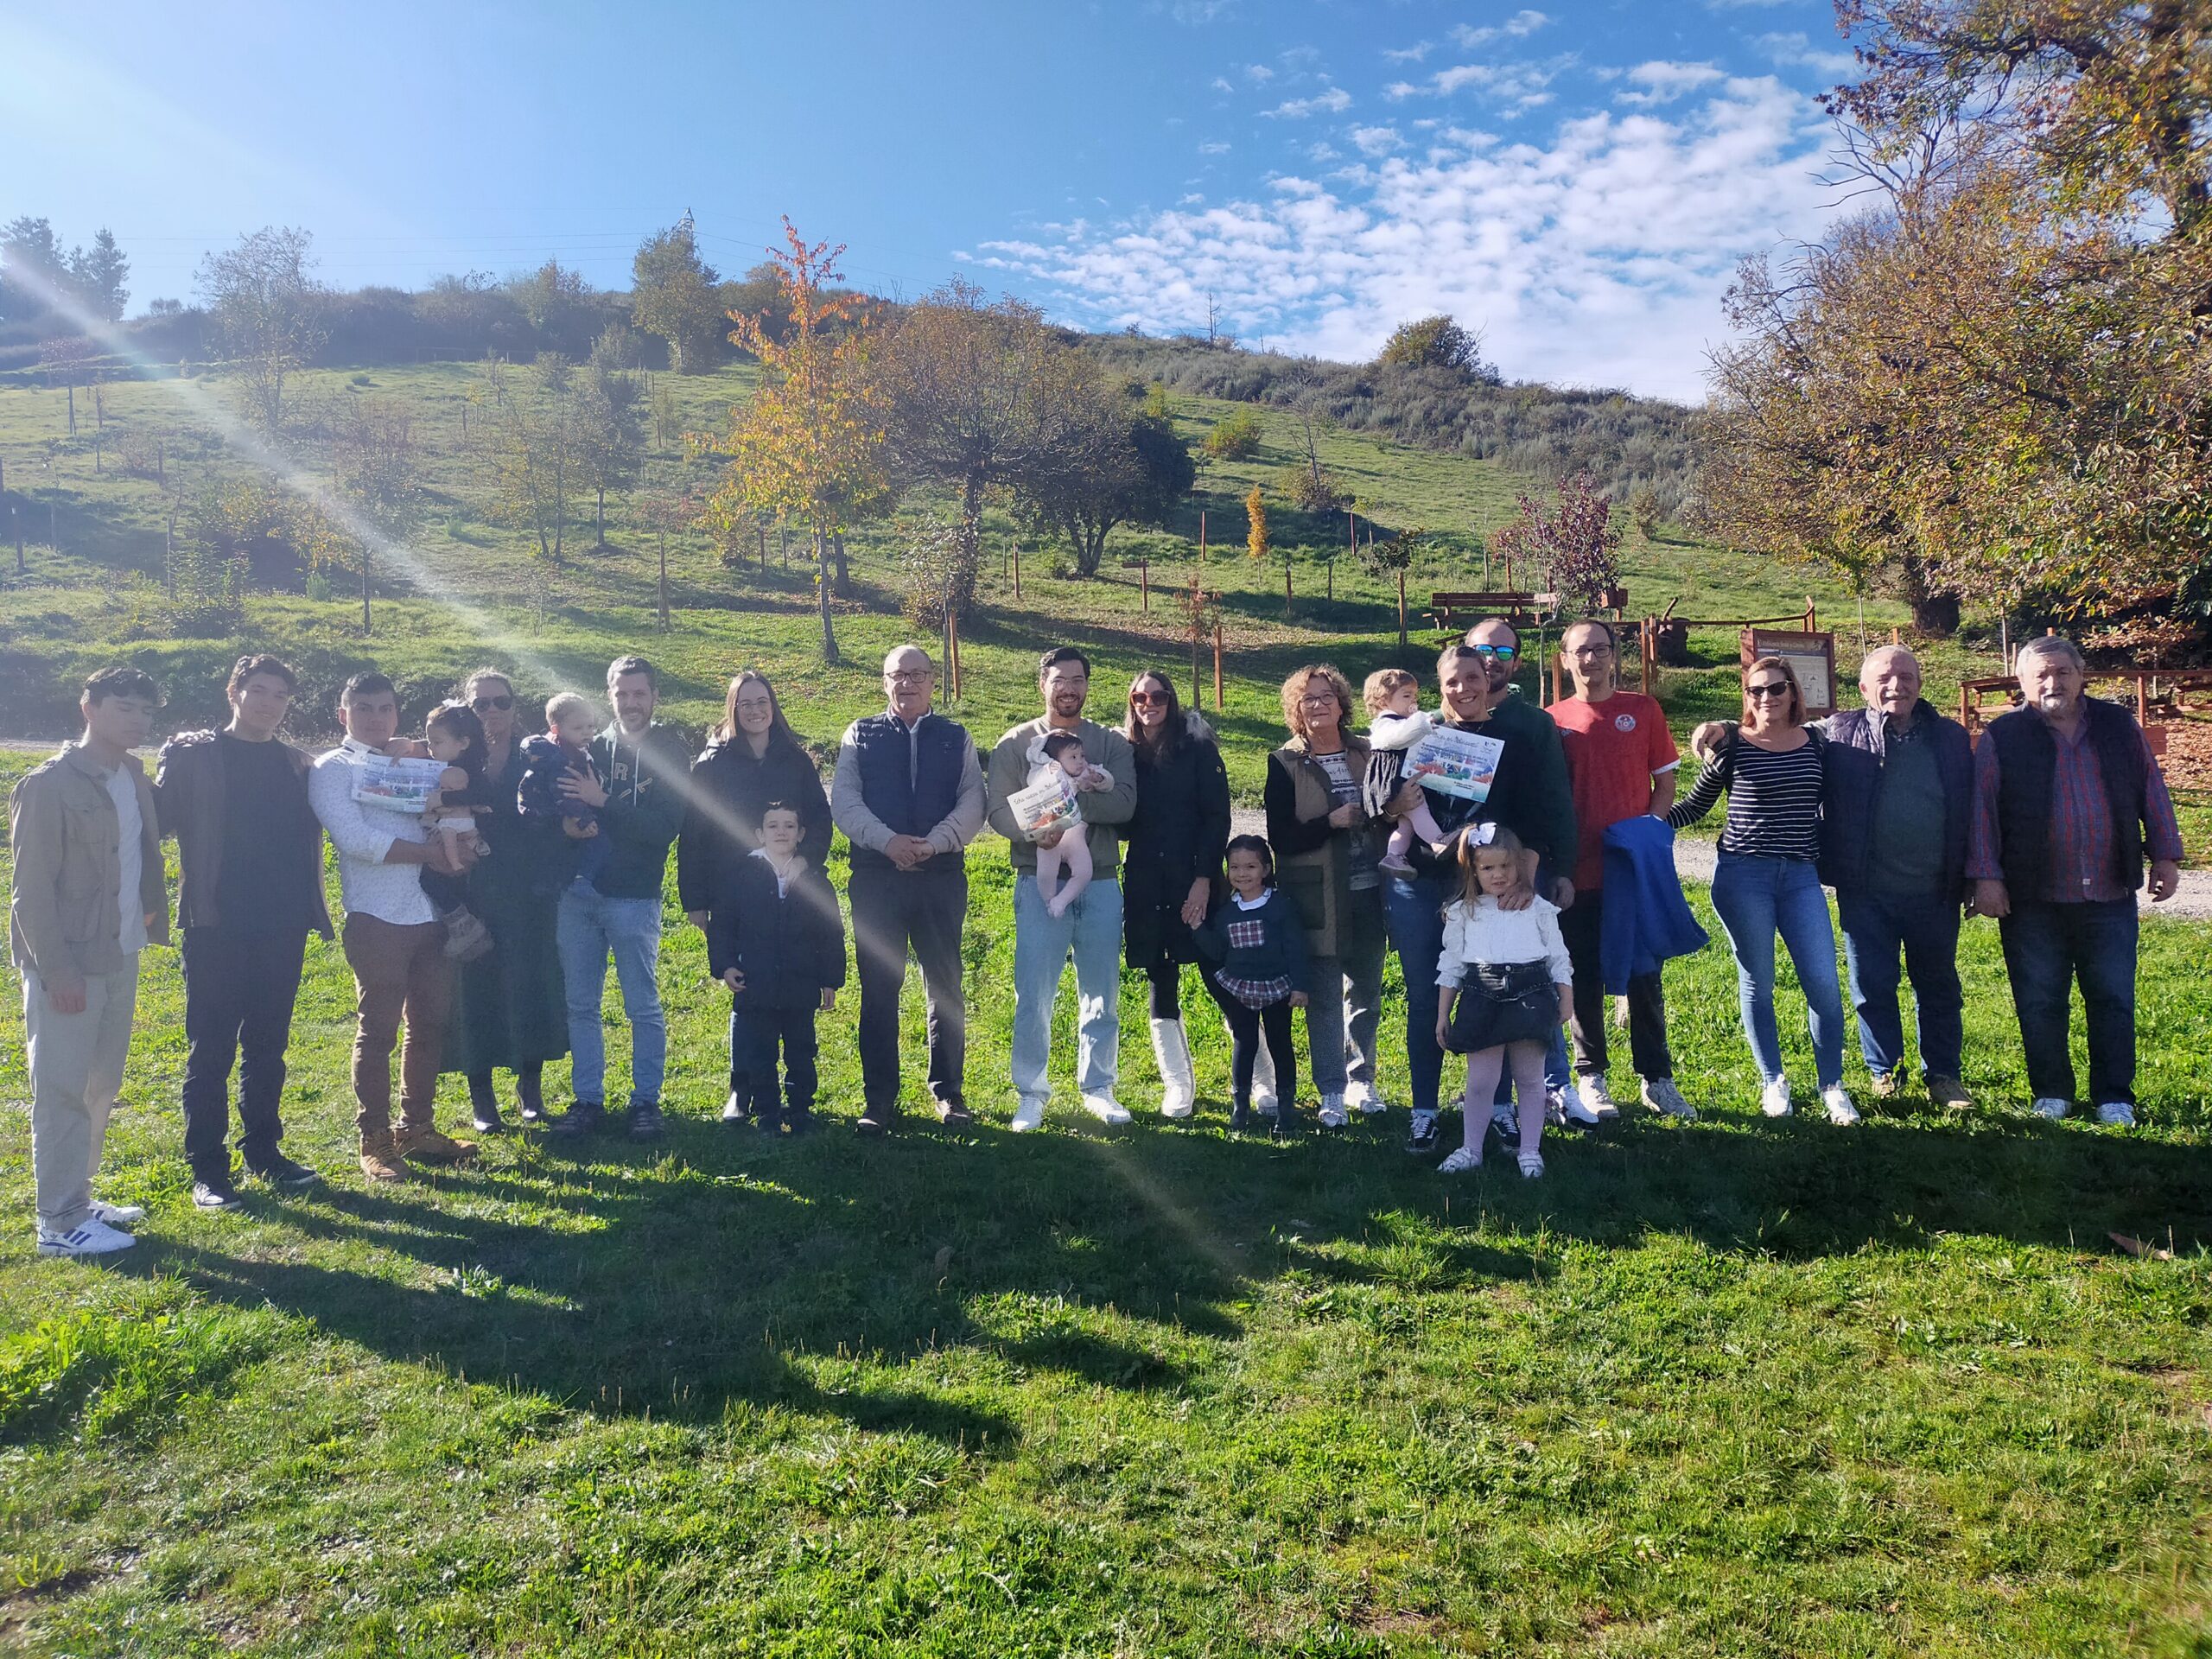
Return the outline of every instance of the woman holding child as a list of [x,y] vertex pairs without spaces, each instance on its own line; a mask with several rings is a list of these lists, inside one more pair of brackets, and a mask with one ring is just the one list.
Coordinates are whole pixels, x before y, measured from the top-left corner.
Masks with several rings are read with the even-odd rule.
[[489,930],[494,946],[488,954],[460,966],[442,1060],[442,1071],[465,1075],[477,1130],[493,1133],[505,1127],[493,1083],[495,1068],[512,1071],[522,1122],[540,1125],[548,1120],[540,1079],[543,1064],[568,1054],[566,1004],[556,942],[557,903],[575,869],[579,843],[556,818],[524,818],[518,808],[518,793],[526,765],[518,732],[518,704],[512,683],[499,671],[484,668],[467,677],[461,693],[483,728],[482,792],[491,810],[476,817],[485,854],[467,875],[467,906]]
[[[1386,940],[1382,898],[1382,838],[1363,801],[1370,753],[1367,742],[1344,730],[1353,706],[1350,683],[1333,665],[1315,663],[1295,670],[1281,685],[1281,704],[1291,740],[1269,755],[1263,798],[1278,886],[1295,902],[1307,928],[1313,988],[1307,1013],[1310,1064],[1324,1127],[1343,1127],[1352,1105],[1374,1113],[1386,1109],[1375,1087],[1376,1037]],[[1287,1108],[1295,1079],[1280,1079]]]

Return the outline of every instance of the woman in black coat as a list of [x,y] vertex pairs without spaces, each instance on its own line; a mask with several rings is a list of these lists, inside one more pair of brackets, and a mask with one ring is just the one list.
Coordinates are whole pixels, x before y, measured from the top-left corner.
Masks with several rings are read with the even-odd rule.
[[[800,855],[813,871],[824,869],[832,841],[830,809],[814,762],[789,728],[772,686],[764,675],[749,668],[737,675],[728,685],[724,720],[709,733],[709,745],[691,767],[688,811],[677,843],[678,899],[690,922],[704,931],[708,926],[715,893],[732,891],[738,866],[760,846],[761,817],[769,803],[780,801],[798,810],[801,822]],[[738,1021],[733,1014],[731,1087],[722,1117],[732,1123],[746,1119],[750,1095]]]
[[1168,677],[1145,670],[1130,684],[1124,729],[1135,753],[1138,805],[1125,830],[1122,870],[1126,961],[1151,982],[1151,1034],[1164,1088],[1161,1113],[1171,1118],[1188,1117],[1195,1104],[1195,1078],[1180,1005],[1181,964],[1200,961],[1192,932],[1205,921],[1221,877],[1223,853],[1230,834],[1230,796],[1224,766],[1211,730],[1195,714],[1185,716]]

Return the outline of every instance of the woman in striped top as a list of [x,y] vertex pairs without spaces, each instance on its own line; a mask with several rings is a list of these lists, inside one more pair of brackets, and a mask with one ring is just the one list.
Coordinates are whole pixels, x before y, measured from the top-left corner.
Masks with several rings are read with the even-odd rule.
[[1804,992],[1822,1103],[1832,1123],[1853,1124],[1859,1116],[1841,1082],[1843,1021],[1834,938],[1827,900],[1816,873],[1825,743],[1804,725],[1803,696],[1786,659],[1763,656],[1746,670],[1741,726],[1665,820],[1676,829],[1702,819],[1726,789],[1730,799],[1711,892],[1714,909],[1728,937],[1738,964],[1741,1016],[1748,1043],[1763,1078],[1762,1111],[1772,1117],[1792,1111],[1773,1007],[1776,934],[1782,935]]

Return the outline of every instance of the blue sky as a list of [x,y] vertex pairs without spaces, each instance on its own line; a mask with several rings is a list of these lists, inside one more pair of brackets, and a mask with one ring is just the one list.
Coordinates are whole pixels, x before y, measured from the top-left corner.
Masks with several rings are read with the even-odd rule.
[[1369,355],[1396,321],[1441,308],[1485,331],[1488,353],[1512,377],[1694,397],[1734,261],[1817,233],[1838,207],[1817,177],[1829,140],[1813,96],[1850,70],[1826,0],[1556,0],[1540,7],[1417,0],[1103,0],[1092,3],[685,5],[125,3],[0,10],[0,219],[42,214],[71,242],[111,226],[134,261],[133,308],[156,296],[188,297],[200,254],[266,223],[313,230],[327,281],[420,286],[446,270],[510,272],[556,256],[603,286],[625,286],[636,241],[691,208],[709,257],[731,273],[755,262],[787,212],[810,238],[844,241],[855,283],[911,297],[959,270],[1081,325],[1166,331],[1203,324],[1210,292],[1226,327],[1248,341],[1354,359]]

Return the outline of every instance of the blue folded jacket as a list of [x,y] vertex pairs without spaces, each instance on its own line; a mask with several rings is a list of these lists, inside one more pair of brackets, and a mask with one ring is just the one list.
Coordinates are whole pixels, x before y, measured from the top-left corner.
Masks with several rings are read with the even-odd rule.
[[1675,830],[1661,818],[1643,815],[1618,822],[1603,830],[1604,901],[1600,941],[1601,978],[1607,994],[1625,994],[1631,978],[1657,972],[1667,958],[1694,953],[1704,947],[1710,937],[1698,924],[1687,902],[1674,864]]

